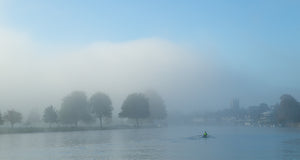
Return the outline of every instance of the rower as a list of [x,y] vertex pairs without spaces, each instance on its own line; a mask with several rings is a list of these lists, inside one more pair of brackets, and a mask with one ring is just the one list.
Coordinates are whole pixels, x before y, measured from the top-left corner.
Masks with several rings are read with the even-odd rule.
[[205,137],[209,136],[208,135],[206,131],[205,131],[203,135]]

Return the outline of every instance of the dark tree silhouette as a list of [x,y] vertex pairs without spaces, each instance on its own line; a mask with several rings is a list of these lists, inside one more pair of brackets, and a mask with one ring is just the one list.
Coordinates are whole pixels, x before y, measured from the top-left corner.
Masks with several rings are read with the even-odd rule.
[[295,98],[290,95],[286,94],[280,97],[280,104],[278,108],[276,109],[276,113],[278,121],[278,122],[283,124],[288,123],[300,122],[300,107],[299,102],[297,102]]
[[36,109],[32,109],[28,115],[27,119],[25,123],[25,124],[30,125],[41,122],[41,117],[39,113]]
[[4,124],[4,120],[3,120],[1,112],[0,113],[0,125],[3,125]]
[[61,109],[59,113],[59,120],[64,124],[72,124],[76,126],[77,127],[78,126],[78,122],[81,121],[87,122],[91,120],[91,116],[88,109],[88,105],[87,98],[84,92],[80,91],[74,91],[69,95],[64,98],[62,104]]
[[45,108],[43,118],[44,122],[49,123],[49,126],[50,128],[52,123],[57,123],[58,119],[58,116],[56,111],[53,106],[48,106],[50,107]]
[[22,114],[14,110],[9,110],[5,113],[4,118],[4,120],[8,121],[11,125],[11,128],[13,128],[15,123],[20,123],[22,119]]
[[97,92],[99,93],[95,93],[90,99],[90,101],[89,101],[92,112],[93,113],[99,118],[100,124],[100,128],[102,128],[102,121],[104,117],[109,118],[113,117],[112,116],[112,111],[113,109],[111,100],[108,95],[104,94],[105,93]]
[[148,100],[145,96],[144,94],[138,93],[133,93],[128,96],[123,103],[122,107],[120,108],[123,110],[119,113],[119,117],[122,118],[124,118],[135,119],[136,123],[136,127],[139,127],[139,120],[142,119],[148,118],[150,115],[149,108],[149,104]]
[[149,103],[150,118],[153,119],[159,119],[157,120],[165,119],[167,117],[167,113],[166,108],[164,101],[160,95],[157,92],[153,91],[148,91],[144,94],[147,96]]

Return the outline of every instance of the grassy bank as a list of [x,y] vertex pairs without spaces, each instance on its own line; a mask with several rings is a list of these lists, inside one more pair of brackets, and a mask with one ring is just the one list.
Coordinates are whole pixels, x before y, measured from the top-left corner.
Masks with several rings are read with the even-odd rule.
[[[27,133],[32,133],[49,132],[64,132],[81,131],[100,130],[105,130],[124,129],[134,129],[137,127],[127,126],[116,126],[104,127],[102,128],[94,126],[95,127],[82,126],[78,126],[80,127],[53,127],[49,128],[39,127],[18,127],[14,128],[6,127],[1,127],[0,130],[0,134],[8,134]],[[157,128],[153,126],[143,126],[145,127],[140,127],[143,128]]]
[[[99,127],[53,127],[49,128],[37,127],[24,127],[12,128],[6,127],[4,128],[0,128],[0,134],[8,134],[25,133],[31,133],[48,132],[66,132],[77,131],[94,130],[100,130],[117,129],[123,129],[126,127],[112,127],[102,128],[102,129]],[[127,127],[125,128],[129,128],[131,127]]]

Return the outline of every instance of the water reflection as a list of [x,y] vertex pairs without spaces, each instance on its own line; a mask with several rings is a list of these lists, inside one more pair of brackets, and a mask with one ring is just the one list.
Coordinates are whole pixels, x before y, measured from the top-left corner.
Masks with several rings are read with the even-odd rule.
[[112,149],[110,154],[113,155],[112,159],[143,159],[147,160],[158,159],[164,159],[165,147],[164,143],[159,142],[159,139],[156,137],[161,137],[161,138],[165,137],[165,133],[163,129],[153,129],[155,130],[147,129],[136,129],[132,130],[124,130],[120,133],[116,132],[113,135],[113,140],[112,144],[115,144],[112,146],[116,146],[118,147]]
[[298,139],[293,139],[287,140],[282,142],[282,159],[292,159],[290,160],[296,159],[300,159],[300,138],[296,138]]
[[131,160],[135,159],[148,160],[178,160],[187,159],[191,160],[204,159],[262,159],[270,160],[283,159],[300,159],[300,136],[297,130],[293,131],[286,129],[240,128],[212,127],[208,129],[215,138],[211,139],[200,139],[192,140],[185,138],[199,133],[199,127],[172,127],[168,128],[148,129],[109,130],[97,131],[70,132],[41,133],[31,134],[22,134],[0,135],[0,160],[13,160],[17,159],[28,160],[51,160],[55,159],[74,160],[102,159],[107,160]]

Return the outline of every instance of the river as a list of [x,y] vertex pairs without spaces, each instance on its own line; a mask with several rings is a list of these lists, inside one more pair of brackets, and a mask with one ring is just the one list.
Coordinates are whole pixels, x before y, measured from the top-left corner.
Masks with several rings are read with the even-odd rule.
[[[12,134],[0,135],[0,160],[15,160],[19,159],[26,160],[197,160],[201,159],[212,160],[231,160],[236,159],[251,160],[255,159],[268,160],[287,160],[300,159],[300,129],[290,128],[258,128],[236,127],[221,127],[188,126],[184,127],[177,127],[159,128],[108,130],[90,131],[60,132],[25,134]],[[207,138],[195,138],[194,136],[204,132],[205,129],[211,137]]]

